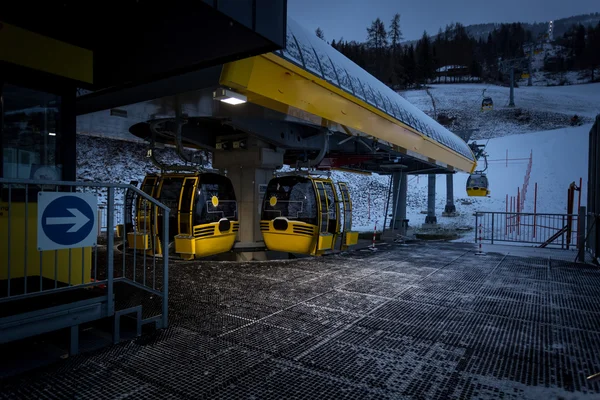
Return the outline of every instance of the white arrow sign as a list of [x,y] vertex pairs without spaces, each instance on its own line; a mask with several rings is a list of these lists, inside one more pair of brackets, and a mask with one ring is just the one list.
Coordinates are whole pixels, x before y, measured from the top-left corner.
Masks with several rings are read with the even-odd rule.
[[90,219],[82,213],[76,208],[70,208],[66,209],[74,216],[70,217],[50,217],[46,218],[46,225],[63,225],[72,224],[73,226],[67,230],[67,233],[74,233],[79,231]]

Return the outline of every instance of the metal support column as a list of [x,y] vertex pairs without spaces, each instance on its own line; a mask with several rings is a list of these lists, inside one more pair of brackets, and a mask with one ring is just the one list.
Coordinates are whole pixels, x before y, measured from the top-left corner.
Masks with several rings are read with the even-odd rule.
[[436,180],[436,174],[428,174],[428,204],[427,215],[425,220],[425,224],[433,225],[437,224],[437,219],[435,213],[435,202]]
[[401,222],[401,231],[404,236],[407,232],[408,226],[408,220],[406,219],[407,199],[407,191],[408,175],[404,172],[401,177],[400,184],[400,199],[398,209],[398,215]]
[[392,175],[393,190],[392,207],[392,218],[389,226],[392,231],[400,230],[400,234],[404,235],[406,227],[404,223],[406,216],[407,183],[407,175],[404,171],[400,170],[394,172]]
[[442,215],[446,217],[456,217],[456,208],[454,203],[453,188],[453,174],[447,174],[446,176],[447,196],[447,200],[444,211]]
[[390,224],[391,231],[398,230],[401,225],[401,220],[399,217],[398,208],[398,204],[400,196],[400,185],[403,173],[402,171],[392,173],[393,191],[392,216]]

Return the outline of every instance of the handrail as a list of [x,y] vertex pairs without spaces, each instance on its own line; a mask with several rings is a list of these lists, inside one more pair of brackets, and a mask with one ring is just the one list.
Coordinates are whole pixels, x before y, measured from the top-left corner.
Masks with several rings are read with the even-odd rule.
[[27,179],[16,179],[0,178],[0,185],[5,184],[41,185],[66,186],[75,186],[115,188],[131,189],[139,195],[150,201],[157,206],[163,209],[170,209],[170,208],[133,185],[125,184],[102,182],[98,183],[88,182],[66,181],[31,180]]

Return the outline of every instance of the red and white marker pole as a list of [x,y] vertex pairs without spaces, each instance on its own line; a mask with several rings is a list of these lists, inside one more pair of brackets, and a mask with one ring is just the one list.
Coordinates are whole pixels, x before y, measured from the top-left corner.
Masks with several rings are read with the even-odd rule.
[[372,245],[367,248],[372,251],[376,251],[377,250],[375,246],[376,234],[376,221],[375,224],[373,234]]
[[372,242],[372,248],[375,248],[376,234],[376,224],[375,222],[374,228]]

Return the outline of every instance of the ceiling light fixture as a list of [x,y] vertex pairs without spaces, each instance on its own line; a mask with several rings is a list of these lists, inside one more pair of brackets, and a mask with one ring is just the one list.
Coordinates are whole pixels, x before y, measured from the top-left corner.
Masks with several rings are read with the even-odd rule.
[[234,105],[242,104],[247,102],[247,97],[243,95],[224,88],[220,88],[213,92],[213,97],[215,100],[219,100],[226,103]]

